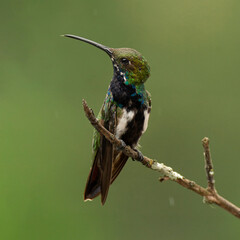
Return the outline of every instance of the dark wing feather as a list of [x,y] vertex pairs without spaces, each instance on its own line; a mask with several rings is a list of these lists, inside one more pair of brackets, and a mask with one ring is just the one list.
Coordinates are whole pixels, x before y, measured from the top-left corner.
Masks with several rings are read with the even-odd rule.
[[84,194],[84,200],[91,200],[99,195],[101,190],[100,188],[101,178],[101,171],[99,167],[100,157],[100,151],[97,151],[97,152],[94,159],[87,181]]
[[[97,132],[95,130],[94,135],[93,143],[94,159],[93,164],[88,178],[85,190],[84,197],[85,200],[91,200],[100,194],[101,194],[101,201],[103,205],[106,200],[110,184],[111,184],[112,167],[113,159],[113,145]],[[98,116],[98,118],[103,126],[111,132],[114,133],[114,126],[116,125],[115,120],[116,120],[115,116],[116,106],[111,102],[109,100],[107,105],[104,104]]]
[[108,141],[107,141],[105,137],[102,137],[101,150],[102,154],[101,163],[102,174],[101,179],[101,185],[100,183],[101,189],[101,200],[102,204],[104,204],[106,200],[107,196],[111,181],[112,166],[113,156],[113,145]]
[[128,159],[128,156],[125,155],[121,152],[117,154],[114,160],[112,170],[112,172],[111,185],[113,182],[119,174],[124,166]]

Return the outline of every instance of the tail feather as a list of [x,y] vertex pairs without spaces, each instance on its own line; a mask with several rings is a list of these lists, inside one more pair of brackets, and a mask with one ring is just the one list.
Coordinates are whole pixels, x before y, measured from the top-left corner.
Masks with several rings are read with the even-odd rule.
[[111,182],[112,169],[113,155],[113,145],[108,141],[104,138],[102,138],[102,149],[104,149],[104,151],[102,151],[101,164],[102,168],[102,172],[100,184],[101,188],[101,202],[103,206],[106,200]]
[[[88,178],[84,194],[84,199],[85,201],[89,200],[93,200],[93,199],[101,194],[101,201],[104,206],[107,197],[110,184],[112,184],[119,174],[127,161],[128,157],[121,152],[117,154],[115,154],[115,158],[112,165],[111,171],[111,175],[109,175],[109,168],[104,171],[108,171],[108,173],[104,175],[104,174],[100,168],[98,162],[100,155],[100,151],[98,151],[96,155],[91,169]],[[109,183],[109,176],[111,176],[111,180]],[[106,175],[106,178],[102,177]]]
[[112,167],[113,157],[113,145],[103,137],[102,136],[101,142],[101,146],[98,150],[95,156],[93,164],[88,177],[84,195],[84,200],[91,200],[101,194],[101,200],[103,206],[105,202],[108,194],[110,184],[111,184]]
[[124,166],[128,159],[128,156],[124,155],[121,151],[120,153],[118,153],[114,160],[112,169],[112,173],[111,184],[112,184],[119,174]]
[[100,184],[101,182],[101,171],[97,163],[99,161],[97,160],[100,156],[99,150],[96,155],[91,169],[88,177],[86,187],[85,186],[84,198],[85,202],[87,200],[91,200],[98,196],[101,192]]

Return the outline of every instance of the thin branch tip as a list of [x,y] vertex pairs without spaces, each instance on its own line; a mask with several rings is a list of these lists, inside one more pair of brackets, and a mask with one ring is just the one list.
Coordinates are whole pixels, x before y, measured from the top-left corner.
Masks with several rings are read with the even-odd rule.
[[210,141],[208,137],[204,137],[202,140],[202,143],[204,147],[209,147],[209,143]]
[[210,152],[209,142],[209,138],[206,137],[202,139],[202,143],[203,145],[204,151],[205,167],[206,173],[208,184],[208,190],[212,192],[212,193],[216,193],[215,185],[214,174],[213,165]]

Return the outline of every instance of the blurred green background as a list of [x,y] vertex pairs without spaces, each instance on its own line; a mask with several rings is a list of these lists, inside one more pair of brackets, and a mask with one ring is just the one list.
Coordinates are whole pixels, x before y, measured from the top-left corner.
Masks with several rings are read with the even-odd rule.
[[106,204],[102,207],[98,198],[92,202],[83,203],[83,193],[91,162],[91,148],[92,128],[84,115],[80,101],[85,98],[96,114],[100,108],[112,76],[112,65],[106,54],[95,48],[82,42],[60,37],[61,34],[69,33],[86,37],[111,47],[129,47],[137,49],[148,59],[151,67],[151,77],[145,86],[152,94],[153,107],[148,130],[141,140],[142,152],[146,155],[173,167],[177,171],[204,186],[206,185],[201,140],[205,135],[210,138],[217,190],[224,196],[236,204],[240,205],[239,176],[240,163],[239,159],[240,119],[239,103],[240,49],[240,1],[204,0],[200,1],[192,0],[165,0],[79,1],[75,0],[67,1],[0,1],[0,142],[1,149],[0,160],[0,239],[17,240],[133,239],[238,239],[240,233],[239,220],[218,207],[212,207],[202,203],[202,198],[172,182],[158,183],[159,174],[143,167],[137,163],[130,160],[111,189]]

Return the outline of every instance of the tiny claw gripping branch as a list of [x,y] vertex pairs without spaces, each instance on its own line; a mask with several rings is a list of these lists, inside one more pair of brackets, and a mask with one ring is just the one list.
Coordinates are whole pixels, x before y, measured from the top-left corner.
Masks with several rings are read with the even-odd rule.
[[121,141],[121,146],[119,147],[118,145],[117,149],[120,151],[124,150],[126,146],[126,144],[123,140],[119,139],[120,143]]
[[[136,160],[140,162],[142,162],[144,159],[144,157],[142,153],[140,153],[142,152],[137,149],[135,147],[133,150],[137,152],[138,156]],[[134,158],[133,160],[135,160]]]

